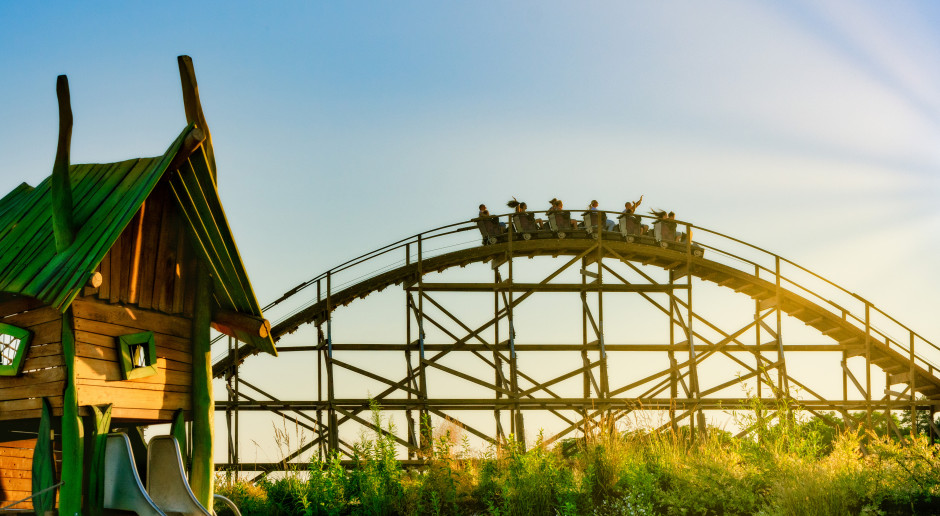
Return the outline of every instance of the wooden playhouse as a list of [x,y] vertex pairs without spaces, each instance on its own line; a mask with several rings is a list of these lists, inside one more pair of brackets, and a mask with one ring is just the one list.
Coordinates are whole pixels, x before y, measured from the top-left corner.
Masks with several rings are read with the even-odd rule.
[[[0,199],[0,508],[53,485],[44,495],[15,505],[25,509],[56,503],[60,514],[88,514],[100,511],[100,436],[111,429],[187,420],[192,422],[187,439],[191,454],[190,486],[202,504],[211,509],[213,474],[213,406],[209,327],[276,355],[274,343],[240,258],[218,196],[212,141],[201,110],[191,59],[179,57],[187,126],[161,156],[98,164],[70,164],[68,159],[72,120],[67,80],[61,75],[57,83],[61,129],[53,174],[33,188],[24,183]],[[38,436],[41,423],[52,429]]]

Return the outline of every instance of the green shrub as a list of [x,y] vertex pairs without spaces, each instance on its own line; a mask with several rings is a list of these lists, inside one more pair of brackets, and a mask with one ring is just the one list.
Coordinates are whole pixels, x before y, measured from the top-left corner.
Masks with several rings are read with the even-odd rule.
[[[313,458],[308,471],[293,471],[276,480],[264,480],[256,485],[219,478],[216,491],[234,500],[245,515],[361,515],[425,514],[430,515],[652,515],[744,515],[935,514],[940,503],[940,448],[921,436],[898,439],[889,418],[873,419],[873,429],[845,430],[841,417],[831,414],[807,420],[785,403],[768,408],[758,404],[739,416],[739,423],[753,431],[740,439],[716,428],[694,435],[683,426],[659,432],[621,432],[608,425],[599,425],[594,433],[553,448],[543,444],[542,435],[530,449],[510,438],[509,442],[474,454],[464,438],[462,447],[457,427],[439,430],[422,453],[426,465],[406,473],[396,456],[399,449],[391,423],[384,423],[377,408],[373,407],[372,430],[354,446],[352,465],[346,468],[336,455],[325,461]],[[855,423],[867,419],[854,415]]]
[[354,447],[353,461],[355,465],[348,474],[346,486],[346,494],[353,513],[368,515],[389,515],[402,513],[404,494],[402,482],[403,470],[397,458],[396,442],[393,436],[395,429],[390,420],[384,428],[378,407],[372,406],[373,436],[371,440],[363,436]]
[[309,475],[307,483],[307,487],[309,506],[313,515],[337,515],[342,514],[347,502],[345,495],[346,491],[347,477],[346,472],[339,459],[338,455],[333,455],[328,461],[322,461],[318,458],[314,458],[309,465]]
[[[263,486],[251,483],[232,477],[227,478],[223,475],[217,475],[216,479],[215,492],[231,500],[236,505],[243,516],[259,516],[269,514],[267,493]],[[233,514],[228,507],[221,504],[215,504],[215,510],[219,516],[229,516]]]

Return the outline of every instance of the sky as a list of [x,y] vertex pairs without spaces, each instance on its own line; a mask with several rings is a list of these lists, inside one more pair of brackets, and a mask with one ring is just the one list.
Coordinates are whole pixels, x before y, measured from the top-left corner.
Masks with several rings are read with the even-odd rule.
[[595,199],[611,211],[643,193],[645,206],[676,210],[678,218],[740,238],[793,260],[863,296],[935,342],[940,340],[940,274],[933,266],[940,251],[940,7],[930,1],[795,1],[621,2],[180,2],[0,3],[0,193],[24,181],[35,185],[51,172],[57,136],[56,75],[68,74],[73,112],[72,163],[103,162],[161,154],[185,125],[175,56],[186,53],[194,59],[204,111],[213,136],[221,197],[259,300],[263,305],[294,285],[352,257],[414,233],[472,217],[481,201],[494,210],[514,195],[539,210],[554,196],[573,208]]

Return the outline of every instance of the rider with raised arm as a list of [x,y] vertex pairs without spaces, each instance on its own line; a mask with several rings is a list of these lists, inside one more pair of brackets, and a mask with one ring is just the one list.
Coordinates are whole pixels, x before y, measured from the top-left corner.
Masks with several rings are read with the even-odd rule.
[[622,213],[633,215],[642,202],[644,196],[641,194],[640,198],[634,202],[627,201],[625,204],[625,209]]

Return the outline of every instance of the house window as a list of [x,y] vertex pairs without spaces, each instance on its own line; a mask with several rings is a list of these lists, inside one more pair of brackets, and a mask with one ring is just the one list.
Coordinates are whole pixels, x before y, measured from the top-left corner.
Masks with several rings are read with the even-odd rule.
[[5,323],[0,323],[0,376],[15,376],[21,373],[32,334],[30,331]]
[[152,332],[142,332],[119,337],[121,365],[123,379],[131,379],[142,378],[155,375],[157,371],[156,366],[156,357],[154,336]]

